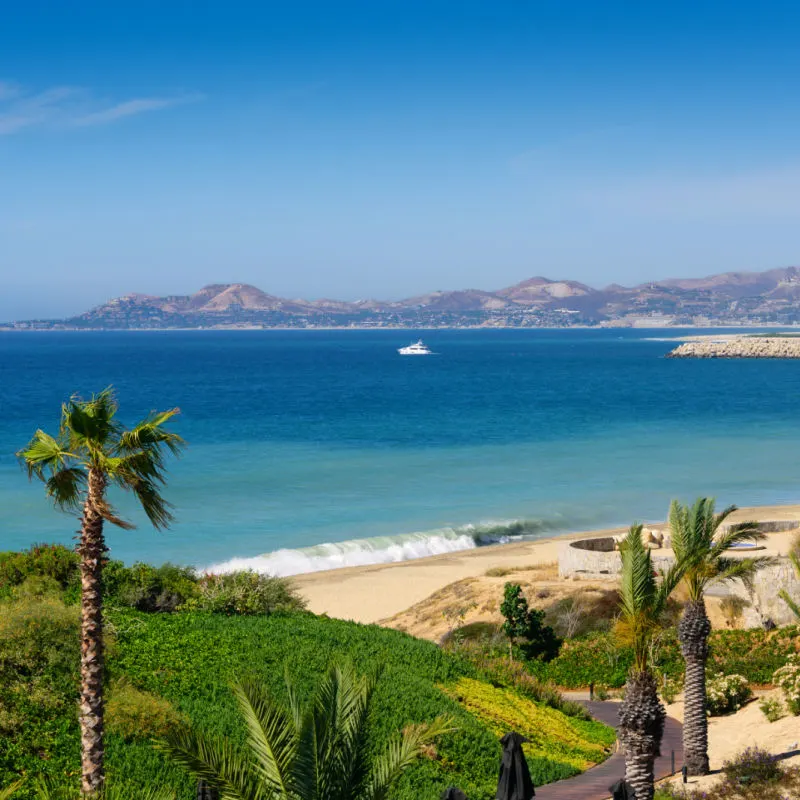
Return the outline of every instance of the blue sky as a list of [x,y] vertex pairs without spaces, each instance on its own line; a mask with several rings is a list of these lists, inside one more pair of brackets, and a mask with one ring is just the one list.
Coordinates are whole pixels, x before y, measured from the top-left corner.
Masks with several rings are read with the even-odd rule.
[[596,286],[739,269],[757,270],[800,263],[800,8],[797,3],[559,1],[497,2],[390,0],[319,2],[41,2],[5,4],[0,42],[0,319],[67,315],[126,292],[187,293],[209,282],[246,281],[279,295],[396,298],[438,288],[499,288],[535,275],[576,278]]

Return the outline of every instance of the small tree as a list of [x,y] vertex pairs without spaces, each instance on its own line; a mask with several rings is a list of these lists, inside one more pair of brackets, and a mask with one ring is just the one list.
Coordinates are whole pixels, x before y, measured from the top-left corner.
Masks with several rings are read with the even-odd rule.
[[561,642],[551,627],[544,624],[544,611],[530,609],[519,584],[506,583],[504,589],[504,597],[500,610],[505,619],[502,629],[509,639],[509,655],[512,656],[514,646],[518,646],[523,655],[527,659],[541,658],[543,660],[550,660],[557,655]]

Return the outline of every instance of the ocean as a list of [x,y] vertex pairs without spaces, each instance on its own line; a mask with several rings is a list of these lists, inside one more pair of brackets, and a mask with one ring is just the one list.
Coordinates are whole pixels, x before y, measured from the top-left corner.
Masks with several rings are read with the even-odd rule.
[[[665,360],[679,330],[507,330],[365,331],[23,332],[0,334],[0,549],[20,549],[37,542],[72,542],[78,521],[51,508],[40,484],[30,484],[13,456],[39,426],[55,433],[61,403],[73,393],[86,395],[112,384],[118,391],[123,422],[131,423],[151,410],[180,406],[175,428],[190,444],[181,460],[170,463],[166,496],[175,506],[177,522],[168,532],[155,532],[125,494],[112,500],[139,527],[131,532],[107,528],[111,554],[126,561],[170,562],[220,569],[247,566],[284,575],[342,566],[402,560],[511,540],[665,518],[670,499],[714,495],[720,504],[800,503],[800,360]],[[428,357],[400,357],[395,350],[421,336],[436,354]]]

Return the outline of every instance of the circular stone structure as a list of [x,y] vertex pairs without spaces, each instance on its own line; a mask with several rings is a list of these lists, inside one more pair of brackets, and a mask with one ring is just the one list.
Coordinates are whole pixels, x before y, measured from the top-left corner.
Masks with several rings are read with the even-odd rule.
[[[560,547],[558,561],[559,577],[583,580],[614,580],[621,572],[622,562],[616,543],[627,534],[627,529],[620,529],[611,536],[602,536],[564,542]],[[653,566],[657,569],[666,569],[674,560],[674,555],[668,546],[669,540],[667,525],[648,525],[642,532],[650,541],[648,545],[651,549]],[[800,527],[798,520],[766,520],[757,522],[758,530],[763,533],[784,532]],[[732,548],[731,553],[737,552],[746,553],[762,547]],[[724,534],[740,523],[734,523],[721,528]],[[662,542],[668,547],[659,548],[653,538]]]

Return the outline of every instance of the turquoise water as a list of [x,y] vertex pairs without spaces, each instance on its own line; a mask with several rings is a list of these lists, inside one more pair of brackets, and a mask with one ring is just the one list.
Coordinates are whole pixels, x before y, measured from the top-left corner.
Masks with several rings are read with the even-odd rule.
[[[702,492],[739,505],[800,502],[799,361],[666,360],[674,331],[567,330],[222,332],[10,333],[0,337],[0,548],[21,548],[37,541],[70,541],[78,522],[50,508],[39,485],[30,485],[12,455],[38,427],[56,429],[60,404],[75,390],[87,394],[113,383],[119,391],[123,421],[132,422],[152,408],[182,407],[176,428],[191,443],[184,457],[170,468],[169,496],[179,520],[170,532],[153,532],[124,495],[117,504],[140,525],[134,532],[109,531],[109,544],[116,557],[206,565],[246,563],[285,574],[333,566],[409,558],[518,537],[664,518],[670,498],[690,500]],[[395,351],[421,335],[437,355],[403,359]]]

